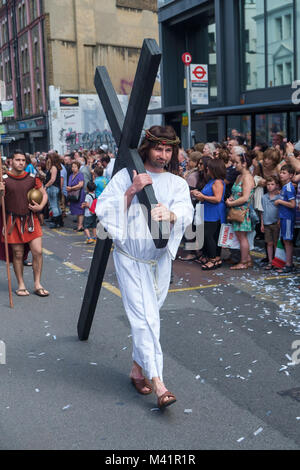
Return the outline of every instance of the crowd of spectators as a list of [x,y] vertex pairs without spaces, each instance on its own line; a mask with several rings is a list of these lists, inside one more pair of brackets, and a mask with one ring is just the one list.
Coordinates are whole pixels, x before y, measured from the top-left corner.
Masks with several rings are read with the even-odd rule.
[[[274,269],[274,259],[278,240],[281,239],[284,245],[286,256],[285,266],[277,268],[279,272],[290,272],[294,270],[293,257],[293,248],[300,245],[300,142],[295,145],[282,141],[271,147],[264,143],[258,143],[252,150],[243,136],[237,133],[221,142],[196,143],[193,147],[186,150],[180,148],[179,157],[180,176],[186,179],[189,186],[195,211],[199,203],[204,206],[204,247],[200,250],[186,250],[184,256],[178,257],[183,261],[194,261],[200,264],[203,271],[221,268],[224,262],[218,241],[222,224],[230,223],[240,245],[240,258],[235,260],[233,256],[225,261],[232,264],[231,270],[243,270],[251,268],[253,264],[250,253],[249,233],[255,232],[256,238],[265,239],[265,270]],[[74,230],[85,234],[87,244],[96,243],[96,216],[92,209],[93,201],[97,199],[111,179],[115,161],[115,157],[104,144],[99,150],[70,152],[61,157],[55,150],[26,156],[27,162],[26,171],[37,174],[42,181],[48,193],[48,205],[40,216],[42,224],[46,221],[52,229],[58,229],[64,226],[64,218],[70,213],[75,224]],[[4,163],[4,170],[11,165],[8,157]]]
[[[204,205],[204,245],[202,250],[191,250],[179,258],[184,261],[194,261],[200,264],[203,270],[213,270],[222,266],[221,249],[218,242],[222,224],[230,223],[239,243],[239,260],[233,254],[227,261],[233,270],[244,270],[254,267],[250,252],[249,234],[255,234],[255,238],[264,239],[266,255],[263,261],[266,270],[276,269],[280,273],[291,273],[295,268],[293,261],[294,246],[300,247],[300,142],[293,144],[282,140],[271,147],[264,143],[258,143],[253,149],[248,145],[244,136],[235,134],[221,142],[196,143],[191,149],[181,149],[179,160],[181,176],[185,178],[190,188],[192,200],[195,208],[199,202]],[[277,266],[274,261],[278,240],[282,241],[286,257],[284,265]]]

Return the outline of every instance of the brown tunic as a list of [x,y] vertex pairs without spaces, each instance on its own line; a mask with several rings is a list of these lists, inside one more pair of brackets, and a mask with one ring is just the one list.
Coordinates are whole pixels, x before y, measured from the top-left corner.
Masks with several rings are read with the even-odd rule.
[[[38,189],[42,187],[42,184],[39,179],[26,172],[19,176],[16,176],[8,172],[3,178],[5,183],[5,205],[7,216],[7,236],[9,244],[26,244],[33,240],[42,236],[42,230],[37,215],[31,212],[28,206],[29,204],[27,196],[28,191],[34,188]],[[2,234],[1,241],[4,242],[4,238]]]

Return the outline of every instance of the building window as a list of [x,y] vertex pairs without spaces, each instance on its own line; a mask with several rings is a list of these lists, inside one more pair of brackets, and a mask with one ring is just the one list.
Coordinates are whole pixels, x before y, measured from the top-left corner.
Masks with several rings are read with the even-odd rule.
[[37,1],[35,0],[30,0],[30,14],[31,20],[34,20],[37,16]]
[[26,115],[26,116],[31,114],[31,94],[29,90],[28,90],[24,92],[24,115]]
[[264,11],[263,2],[260,0],[241,0],[241,42],[242,46],[243,82],[243,90],[252,90],[258,88],[265,88],[265,46],[264,37],[265,33],[264,22]]
[[278,64],[276,65],[277,75],[276,80],[276,84],[279,85],[279,86],[284,84],[284,79],[283,68],[283,64]]
[[34,64],[35,68],[39,67],[39,47],[37,39],[34,43]]
[[5,21],[2,26],[2,45],[3,45],[8,42],[8,26],[7,21]]
[[275,18],[275,36],[276,40],[281,41],[283,38],[283,18],[281,17],[277,18]]
[[290,14],[284,16],[284,39],[290,39],[292,36],[293,38],[292,20],[292,15]]
[[267,58],[268,68],[267,72],[268,76],[268,86],[274,86],[289,85],[293,82],[294,68],[294,33],[292,25],[293,25],[293,1],[281,2],[280,8],[274,0],[267,0],[267,9],[266,13],[267,23],[267,35],[266,39],[267,49]]
[[217,68],[216,63],[217,59],[216,54],[216,24],[214,19],[211,19],[212,23],[208,25],[208,46],[209,44],[208,50],[209,54],[208,55],[208,65],[209,87],[209,92],[210,98],[217,98]]
[[[241,0],[242,46],[243,82],[243,89],[246,90],[276,86],[289,85],[293,82],[295,58],[294,51],[294,29],[293,25],[294,15],[293,11],[294,7],[294,1],[280,2],[274,2],[274,0]],[[295,1],[300,5],[300,0]]]
[[37,91],[37,109],[39,112],[43,111],[43,108],[42,95],[40,86],[38,86]]

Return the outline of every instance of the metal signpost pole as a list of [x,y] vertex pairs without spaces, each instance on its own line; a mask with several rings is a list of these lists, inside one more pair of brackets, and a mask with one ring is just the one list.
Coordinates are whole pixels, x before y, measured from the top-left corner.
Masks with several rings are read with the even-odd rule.
[[192,62],[192,57],[190,53],[186,52],[182,55],[182,60],[185,65],[186,77],[186,110],[188,117],[188,137],[187,144],[189,148],[190,148],[192,144],[191,139],[191,84],[190,69],[190,65]]
[[188,148],[191,148],[192,145],[191,140],[191,88],[190,69],[190,65],[187,65],[186,68],[186,106],[188,117]]

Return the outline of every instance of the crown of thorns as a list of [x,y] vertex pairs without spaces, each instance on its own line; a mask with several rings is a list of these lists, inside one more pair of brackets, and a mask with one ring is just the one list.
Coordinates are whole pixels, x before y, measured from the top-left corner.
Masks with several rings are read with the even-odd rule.
[[176,138],[174,139],[170,139],[163,137],[157,137],[152,134],[151,133],[149,130],[145,130],[145,136],[147,140],[164,145],[169,145],[173,146],[181,144],[180,143],[180,139],[176,136]]

